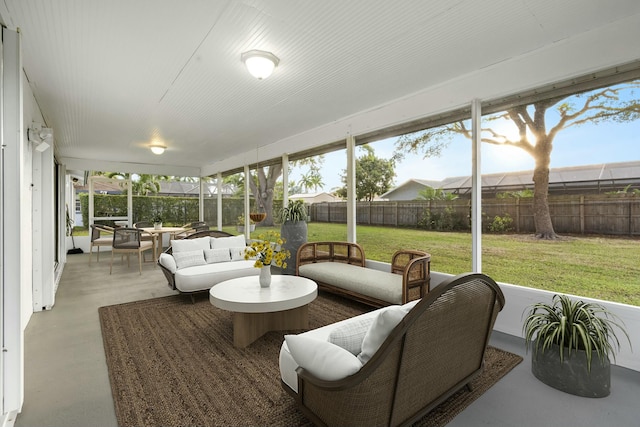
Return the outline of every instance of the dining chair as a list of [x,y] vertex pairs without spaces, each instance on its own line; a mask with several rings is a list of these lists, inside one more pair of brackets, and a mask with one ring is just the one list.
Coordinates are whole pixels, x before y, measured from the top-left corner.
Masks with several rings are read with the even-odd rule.
[[[153,245],[152,258],[155,258],[157,239],[157,235],[145,232],[142,232],[141,237],[141,241],[149,241],[153,242]],[[139,229],[144,228],[153,227],[153,223],[149,221],[140,221],[133,224],[134,228],[138,228]],[[155,259],[150,260],[155,262]]]
[[149,250],[153,250],[155,247],[153,241],[145,241],[141,240],[142,230],[135,228],[119,228],[114,230],[112,245],[112,252],[110,268],[110,274],[112,273],[112,269],[114,254],[119,253],[123,255],[127,255],[127,264],[130,268],[130,255],[136,253],[138,256],[139,269],[140,275],[142,272],[142,260],[144,256],[144,251]]
[[[91,224],[90,243],[89,264],[91,264],[92,255],[93,247],[97,247],[97,263],[99,260],[100,246],[112,246],[112,236],[114,228],[105,225],[97,224]],[[109,234],[109,236],[103,236],[102,233]]]

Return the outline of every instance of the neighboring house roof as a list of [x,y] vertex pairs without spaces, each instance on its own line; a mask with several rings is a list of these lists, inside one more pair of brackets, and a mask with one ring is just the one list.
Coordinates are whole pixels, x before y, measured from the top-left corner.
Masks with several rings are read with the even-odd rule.
[[[549,187],[550,191],[561,189],[568,190],[609,189],[622,187],[632,184],[640,185],[640,160],[631,162],[624,162],[557,168],[551,168],[549,176]],[[441,181],[413,179],[407,181],[384,194],[380,197],[387,199],[408,200],[416,198],[419,191],[425,187],[439,188],[445,191],[465,194],[471,192],[472,182],[471,176],[445,178]],[[533,170],[524,171],[488,174],[482,175],[481,179],[483,191],[514,191],[533,188]],[[409,194],[415,189],[415,192],[411,198]]]
[[315,193],[301,193],[290,195],[287,197],[291,200],[302,200],[306,202],[329,202],[336,201],[337,197],[332,194],[325,192],[319,192]]

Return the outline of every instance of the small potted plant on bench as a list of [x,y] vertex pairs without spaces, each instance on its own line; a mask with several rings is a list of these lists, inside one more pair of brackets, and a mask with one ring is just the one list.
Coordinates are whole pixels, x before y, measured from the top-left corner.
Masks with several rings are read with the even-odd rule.
[[620,344],[615,329],[621,330],[630,342],[629,336],[615,315],[599,304],[573,300],[567,295],[553,295],[551,304],[539,303],[530,306],[523,327],[527,350],[533,346],[532,363],[532,371],[535,377],[547,385],[568,393],[585,397],[604,397],[610,394],[610,355],[614,355],[615,348],[620,349]]

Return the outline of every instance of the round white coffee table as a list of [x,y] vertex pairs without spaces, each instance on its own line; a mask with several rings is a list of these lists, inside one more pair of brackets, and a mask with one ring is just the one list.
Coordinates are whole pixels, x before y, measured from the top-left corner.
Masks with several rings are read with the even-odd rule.
[[213,286],[210,291],[210,301],[213,306],[226,310],[233,312],[233,327],[234,343],[236,347],[244,348],[269,331],[293,329],[308,329],[308,306],[317,296],[317,286],[315,282],[306,278],[288,275],[273,275],[270,287],[266,288],[260,288],[258,276],[243,277],[221,282]]

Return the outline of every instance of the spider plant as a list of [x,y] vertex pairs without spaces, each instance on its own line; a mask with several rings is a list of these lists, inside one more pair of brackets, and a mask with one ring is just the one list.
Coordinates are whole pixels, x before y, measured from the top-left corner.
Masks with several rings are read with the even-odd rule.
[[554,345],[558,345],[560,362],[564,361],[565,351],[568,358],[574,351],[583,350],[586,356],[588,370],[590,371],[594,352],[604,362],[610,354],[615,358],[615,349],[620,350],[620,342],[616,334],[616,328],[625,334],[630,344],[630,339],[621,322],[615,315],[599,304],[573,300],[567,296],[557,294],[553,296],[551,304],[539,303],[531,305],[523,326],[527,351],[535,340],[534,351],[545,351]]
[[307,219],[307,210],[303,200],[296,200],[291,202],[286,206],[279,211],[278,218],[282,224],[288,221],[294,222],[303,221]]

